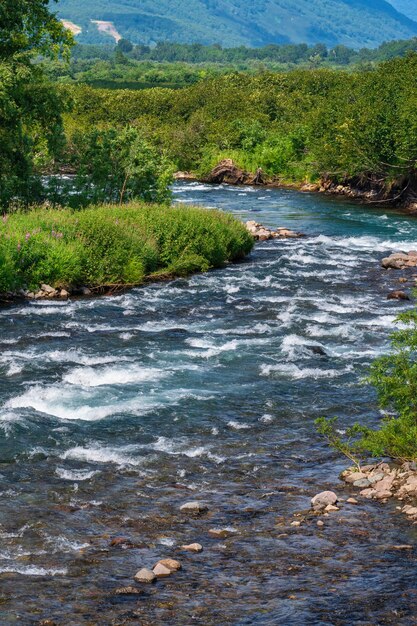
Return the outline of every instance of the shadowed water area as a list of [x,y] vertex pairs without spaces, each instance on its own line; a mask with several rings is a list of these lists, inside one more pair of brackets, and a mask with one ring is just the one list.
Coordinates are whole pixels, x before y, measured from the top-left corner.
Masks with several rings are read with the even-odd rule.
[[[372,209],[329,198],[288,191],[177,183],[174,199],[232,211],[240,219],[255,219],[271,227],[286,226],[307,233],[306,239],[260,243],[246,262],[214,272],[99,299],[20,304],[0,310],[0,624],[31,625],[49,617],[60,626],[146,624],[201,625],[417,625],[417,550],[396,550],[399,544],[417,545],[416,528],[397,512],[394,505],[363,501],[324,518],[325,526],[319,529],[316,518],[307,517],[300,527],[291,527],[295,513],[308,509],[313,495],[329,486],[345,499],[354,493],[337,480],[346,463],[331,452],[315,432],[314,418],[338,415],[344,427],[358,420],[372,425],[379,417],[372,389],[359,384],[373,358],[385,351],[394,318],[407,304],[386,300],[387,290],[398,288],[395,272],[382,272],[378,261],[389,252],[417,247],[417,221],[388,210]],[[184,569],[155,585],[139,587],[141,595],[116,595],[115,589],[132,584],[135,571],[170,556],[180,560]],[[210,512],[194,519],[180,513],[180,505],[193,499],[206,502]],[[205,548],[200,555],[180,551],[180,545],[199,541]],[[218,540],[207,533],[211,528],[229,528],[228,536]],[[110,545],[115,536],[129,538],[128,546]]]

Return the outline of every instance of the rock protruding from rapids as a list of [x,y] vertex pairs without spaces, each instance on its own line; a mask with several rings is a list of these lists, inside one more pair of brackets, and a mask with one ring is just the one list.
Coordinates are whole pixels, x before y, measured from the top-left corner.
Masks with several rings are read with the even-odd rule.
[[152,571],[146,568],[142,568],[142,569],[138,571],[134,577],[135,582],[146,583],[151,583],[155,581],[156,579],[156,574]]
[[268,183],[268,178],[263,171],[259,167],[255,174],[247,172],[236,165],[232,159],[224,159],[214,167],[212,171],[207,176],[203,178],[203,182],[215,184],[220,184],[224,183],[234,185],[264,185]]
[[190,552],[199,553],[203,551],[203,547],[201,544],[197,543],[191,543],[193,544],[182,545],[181,548],[182,550]]
[[401,252],[394,253],[387,257],[381,260],[381,264],[384,269],[393,269],[400,270],[411,267],[417,267],[417,251],[412,250],[407,253]]
[[325,491],[318,494],[312,498],[311,503],[314,510],[318,511],[325,510],[328,505],[333,506],[338,502],[338,497],[335,492],[329,491]]
[[275,230],[270,229],[259,223],[253,220],[246,222],[246,227],[249,233],[253,236],[255,240],[261,241],[265,241],[273,239],[281,239],[296,238],[305,237],[302,233],[297,232],[284,227],[280,227]]

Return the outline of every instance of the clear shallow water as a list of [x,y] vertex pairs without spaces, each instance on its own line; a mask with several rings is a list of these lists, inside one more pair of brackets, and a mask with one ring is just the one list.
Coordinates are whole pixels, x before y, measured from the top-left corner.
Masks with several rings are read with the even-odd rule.
[[[379,260],[392,250],[417,248],[417,221],[395,213],[370,209],[332,199],[288,191],[181,184],[175,186],[175,201],[198,203],[234,212],[240,219],[256,219],[269,226],[287,226],[308,233],[307,239],[261,243],[246,262],[204,275],[139,289],[116,297],[60,303],[32,303],[0,310],[0,578],[1,624],[36,624],[47,617],[65,625],[118,624],[245,625],[417,624],[416,551],[397,551],[393,545],[416,544],[416,528],[406,523],[391,504],[363,503],[327,518],[324,530],[308,519],[299,529],[289,526],[295,512],[309,508],[310,497],[327,486],[348,497],[337,476],[345,464],[328,450],[313,429],[315,417],[339,415],[343,426],[359,419],[373,424],[378,419],[373,392],[359,383],[372,359],[385,350],[394,317],[406,305],[386,300],[386,291],[397,287],[394,275],[380,271]],[[136,570],[166,556],[179,556],[184,570],[133,598],[114,595],[115,588],[129,585]],[[179,514],[179,505],[194,498],[208,502],[210,514],[191,521]],[[205,549],[201,556],[178,552],[180,544],[201,541]],[[219,541],[207,535],[212,527],[229,527],[237,532]],[[127,536],[135,548],[110,547],[112,537]]]

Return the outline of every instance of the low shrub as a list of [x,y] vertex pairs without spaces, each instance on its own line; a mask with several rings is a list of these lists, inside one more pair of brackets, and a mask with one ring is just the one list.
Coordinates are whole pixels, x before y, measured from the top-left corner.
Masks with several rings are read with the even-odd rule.
[[0,292],[12,291],[20,288],[37,289],[42,282],[55,287],[67,287],[85,285],[92,287],[120,284],[141,284],[146,278],[157,274],[179,276],[223,266],[226,262],[239,260],[250,252],[254,242],[243,225],[230,215],[217,211],[194,207],[171,207],[133,203],[125,206],[100,206],[81,210],[40,208],[27,212],[4,216],[0,224]]

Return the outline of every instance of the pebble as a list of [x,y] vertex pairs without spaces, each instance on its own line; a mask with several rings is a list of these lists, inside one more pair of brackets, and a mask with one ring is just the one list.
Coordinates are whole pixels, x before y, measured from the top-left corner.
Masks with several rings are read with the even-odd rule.
[[134,577],[135,581],[143,583],[151,583],[155,581],[156,579],[156,574],[152,571],[146,568],[142,568]]
[[325,525],[323,521],[319,520],[318,522],[317,520],[317,526],[319,527],[323,527]]
[[153,569],[154,571],[157,565],[161,565],[165,567],[171,571],[172,572],[177,571],[181,569],[181,563],[178,561],[174,559],[169,558],[167,559],[163,559],[158,562]]
[[348,498],[347,501],[348,504],[352,504],[354,505],[358,504],[358,501],[354,498]]
[[186,513],[195,513],[199,514],[207,511],[208,510],[208,506],[201,502],[197,501],[191,501],[193,502],[188,502],[184,504],[180,507],[180,511]]
[[355,487],[362,488],[366,488],[370,486],[371,485],[370,481],[366,478],[361,479],[357,480],[353,483],[354,488]]
[[201,544],[197,543],[191,543],[193,544],[183,545],[182,544],[181,549],[186,551],[198,553],[203,551],[203,547]]
[[326,506],[325,509],[326,512],[333,512],[341,510],[339,508],[339,507],[332,505],[331,506],[330,504]]
[[301,522],[299,521],[294,521],[290,524],[292,525],[290,526],[297,527],[301,526]]
[[170,569],[159,562],[160,563],[157,563],[153,569],[153,574],[158,578],[164,578],[169,576],[173,573]]

